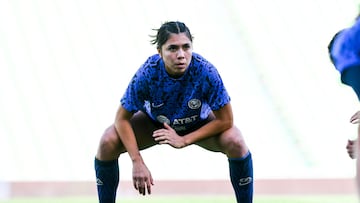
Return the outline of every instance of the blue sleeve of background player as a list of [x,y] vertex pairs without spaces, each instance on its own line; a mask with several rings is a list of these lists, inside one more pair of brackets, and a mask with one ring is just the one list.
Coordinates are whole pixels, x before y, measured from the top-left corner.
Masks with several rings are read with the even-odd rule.
[[355,25],[351,27],[343,30],[335,40],[331,52],[331,56],[333,57],[333,61],[336,68],[341,72],[347,68],[355,66],[360,66],[360,21],[358,20]]

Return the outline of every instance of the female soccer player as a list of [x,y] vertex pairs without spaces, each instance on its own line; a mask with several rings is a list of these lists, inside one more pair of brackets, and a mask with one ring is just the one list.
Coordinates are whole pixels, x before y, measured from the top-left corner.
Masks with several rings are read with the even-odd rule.
[[[340,72],[341,78],[342,83],[349,86],[353,89],[357,96],[360,102],[360,12],[355,20],[353,25],[340,31],[336,33],[330,42],[328,48],[331,61],[334,65],[336,69]],[[350,157],[353,158],[359,157],[359,148],[360,143],[355,140],[349,140],[346,147]],[[357,112],[350,118],[350,122],[354,124],[359,123],[360,112]],[[359,158],[358,158],[356,168],[357,166],[357,181],[358,187],[360,190],[360,162]],[[358,136],[357,141],[360,137],[360,125],[358,125]]]
[[141,195],[150,194],[153,183],[153,178],[139,151],[158,144],[166,144],[176,148],[182,148],[194,144],[211,151],[224,153],[227,157],[229,162],[230,178],[237,198],[237,202],[246,203],[252,202],[253,196],[253,171],[251,154],[240,131],[233,123],[233,114],[229,95],[217,70],[212,64],[200,55],[193,52],[193,38],[188,27],[183,22],[165,22],[158,30],[151,43],[157,46],[158,53],[149,57],[134,75],[120,101],[120,105],[117,111],[114,124],[107,128],[101,138],[95,160],[95,165],[99,202],[104,203],[115,202],[116,192],[119,180],[119,172],[118,159],[121,154],[127,152],[132,160],[133,168],[133,186]]

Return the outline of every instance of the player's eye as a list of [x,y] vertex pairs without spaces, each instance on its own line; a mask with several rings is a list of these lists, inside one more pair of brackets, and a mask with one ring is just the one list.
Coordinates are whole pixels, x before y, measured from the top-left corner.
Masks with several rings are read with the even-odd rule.
[[191,48],[190,44],[185,44],[183,47],[184,50],[187,50]]
[[169,51],[173,52],[177,51],[178,47],[176,46],[169,46],[168,49]]

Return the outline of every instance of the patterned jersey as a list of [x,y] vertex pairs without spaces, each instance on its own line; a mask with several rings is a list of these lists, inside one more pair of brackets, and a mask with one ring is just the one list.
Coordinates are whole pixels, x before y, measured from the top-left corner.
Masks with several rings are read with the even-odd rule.
[[172,78],[167,74],[162,58],[157,54],[149,57],[146,61],[137,71],[131,80],[121,100],[122,107],[133,113],[140,110],[146,113],[156,122],[162,123],[166,122],[177,131],[184,131],[196,126],[200,122],[206,119],[211,111],[219,109],[230,102],[230,98],[225,88],[222,80],[216,68],[204,58],[198,54],[193,53],[191,62],[184,75],[179,78]]
[[343,72],[347,68],[355,66],[360,66],[360,17],[354,24],[354,25],[339,32],[334,36],[332,44],[330,50],[330,56],[334,65],[339,72]]

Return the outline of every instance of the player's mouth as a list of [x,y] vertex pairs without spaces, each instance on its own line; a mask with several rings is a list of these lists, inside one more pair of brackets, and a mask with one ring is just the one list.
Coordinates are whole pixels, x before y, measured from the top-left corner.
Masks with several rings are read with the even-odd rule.
[[182,69],[187,68],[187,64],[185,63],[177,63],[175,64],[176,68]]

